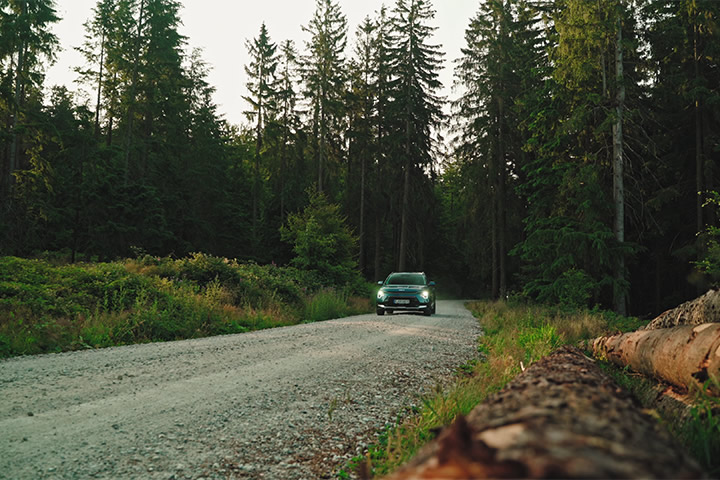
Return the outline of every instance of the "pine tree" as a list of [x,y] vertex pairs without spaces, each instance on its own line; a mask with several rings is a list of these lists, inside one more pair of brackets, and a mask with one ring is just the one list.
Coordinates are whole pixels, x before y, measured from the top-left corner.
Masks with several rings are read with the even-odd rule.
[[[707,192],[716,189],[720,174],[713,157],[718,148],[718,132],[720,128],[720,115],[715,107],[720,99],[720,71],[718,64],[720,49],[717,26],[717,19],[720,14],[720,4],[712,1],[683,1],[673,2],[651,1],[642,5],[642,18],[647,27],[644,31],[644,40],[649,45],[648,66],[653,80],[648,86],[649,96],[647,108],[652,114],[653,124],[648,128],[649,144],[655,148],[650,157],[654,163],[652,189],[648,188],[649,204],[653,205],[655,233],[651,267],[663,281],[654,282],[654,307],[658,310],[671,306],[667,297],[674,292],[684,292],[673,300],[681,302],[704,288],[702,280],[690,288],[683,282],[670,284],[668,272],[683,271],[677,278],[698,278],[688,268],[687,260],[697,259],[703,256],[705,249],[702,236],[696,235],[717,223],[716,205],[706,202]],[[692,227],[687,221],[688,217],[694,219]]]
[[243,97],[250,104],[252,109],[246,113],[251,120],[255,119],[255,128],[256,144],[253,175],[253,236],[257,247],[258,233],[259,209],[261,181],[260,164],[263,151],[263,138],[265,129],[269,120],[273,118],[278,107],[275,74],[278,64],[276,53],[277,45],[271,42],[266,26],[263,22],[257,38],[246,43],[251,59],[245,70],[249,80],[246,86],[251,95]]
[[316,10],[309,24],[302,29],[311,36],[306,45],[308,52],[302,59],[302,72],[305,85],[305,96],[310,105],[313,130],[313,136],[316,140],[314,154],[317,164],[317,186],[319,193],[327,190],[325,181],[340,163],[343,152],[342,137],[345,130],[344,123],[345,118],[344,103],[346,87],[345,58],[347,23],[346,17],[342,14],[338,3],[331,0],[316,0]]
[[52,24],[59,20],[53,0],[0,0],[0,63],[1,87],[0,91],[3,113],[8,120],[4,122],[4,131],[9,132],[0,137],[3,143],[3,161],[2,190],[7,194],[12,181],[13,173],[21,167],[21,156],[22,140],[20,130],[21,123],[25,114],[25,99],[31,91],[41,89],[43,78],[43,60],[53,60],[58,40],[51,30]]
[[[391,140],[391,132],[393,128],[393,120],[391,112],[392,51],[392,22],[384,5],[376,15],[376,39],[374,45],[374,62],[376,69],[375,93],[376,97],[376,114],[373,131],[376,138],[377,152],[374,168],[373,209],[373,216],[375,220],[374,258],[373,277],[376,282],[384,279],[383,266],[384,261],[383,252],[392,244],[386,240],[386,224],[391,212],[394,186],[390,184],[392,177],[389,160],[394,156],[393,150],[396,146]],[[393,258],[390,270],[395,268],[396,262]]]
[[376,139],[373,129],[376,119],[376,74],[377,70],[375,48],[377,25],[367,16],[357,29],[356,38],[355,58],[350,62],[350,71],[349,114],[350,118],[349,141],[348,179],[357,178],[357,173],[351,168],[359,162],[359,192],[352,187],[358,183],[351,181],[346,182],[347,194],[351,197],[346,200],[350,209],[358,201],[357,221],[359,241],[359,266],[361,271],[365,271],[366,248],[367,184],[369,166],[373,164],[377,151]]
[[281,50],[279,60],[279,70],[277,85],[278,89],[277,93],[278,109],[277,124],[280,130],[280,163],[277,177],[280,181],[279,191],[280,203],[280,225],[284,224],[287,210],[288,186],[288,174],[293,168],[290,162],[293,140],[298,124],[298,114],[296,110],[297,98],[296,89],[296,76],[298,57],[294,44],[290,39],[281,44]]
[[96,92],[95,111],[95,135],[99,137],[101,130],[101,111],[103,107],[103,95],[105,91],[104,86],[106,82],[108,45],[111,40],[113,27],[112,22],[115,9],[119,7],[117,0],[100,0],[93,9],[93,17],[87,21],[84,25],[86,31],[85,40],[82,46],[76,48],[85,58],[89,65],[83,68],[75,68],[82,82],[87,84]]
[[433,132],[443,118],[441,98],[436,95],[442,85],[437,77],[442,65],[442,54],[439,46],[429,43],[435,28],[427,24],[436,14],[427,0],[397,0],[392,17],[392,44],[390,55],[392,78],[391,88],[393,98],[392,113],[397,123],[396,139],[402,146],[402,194],[399,249],[398,254],[398,270],[405,271],[408,265],[408,249],[411,226],[411,180],[417,178],[423,183],[426,172],[433,169]]

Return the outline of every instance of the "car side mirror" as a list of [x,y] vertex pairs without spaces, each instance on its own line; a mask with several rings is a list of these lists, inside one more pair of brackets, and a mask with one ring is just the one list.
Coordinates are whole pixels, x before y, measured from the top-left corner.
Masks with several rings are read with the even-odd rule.
[[377,284],[381,286],[383,285],[383,281],[378,281]]
[[436,285],[437,284],[433,281],[432,281],[427,284],[431,287],[435,287]]

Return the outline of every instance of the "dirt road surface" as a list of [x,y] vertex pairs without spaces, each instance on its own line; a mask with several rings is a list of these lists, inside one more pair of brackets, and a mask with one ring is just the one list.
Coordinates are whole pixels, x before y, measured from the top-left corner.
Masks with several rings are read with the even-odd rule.
[[376,439],[375,434],[420,399],[420,395],[452,377],[455,367],[476,356],[479,326],[460,301],[438,302],[438,314],[431,317],[399,314],[381,317],[370,315],[231,336],[0,360],[0,479],[150,478],[167,479],[261,478],[276,479],[329,478]]

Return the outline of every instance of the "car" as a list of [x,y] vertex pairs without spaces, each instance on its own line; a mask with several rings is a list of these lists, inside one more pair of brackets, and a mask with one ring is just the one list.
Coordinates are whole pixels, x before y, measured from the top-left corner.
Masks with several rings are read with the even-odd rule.
[[401,311],[420,312],[428,316],[436,313],[435,281],[429,282],[424,272],[393,272],[383,281],[378,282],[379,288],[376,299],[376,311],[377,315],[391,314],[395,311]]

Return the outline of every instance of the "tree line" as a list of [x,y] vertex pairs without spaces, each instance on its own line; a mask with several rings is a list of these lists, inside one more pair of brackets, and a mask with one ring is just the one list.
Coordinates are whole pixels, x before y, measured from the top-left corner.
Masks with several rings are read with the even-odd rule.
[[307,39],[303,45],[276,39],[264,24],[248,35],[245,95],[247,124],[231,126],[218,111],[201,51],[188,49],[188,40],[179,34],[181,3],[174,0],[99,0],[85,26],[84,63],[77,68],[79,91],[56,86],[45,96],[43,72],[59,47],[51,27],[58,19],[53,0],[0,0],[0,111],[2,155],[0,253],[27,256],[46,250],[68,252],[71,259],[124,257],[139,249],[157,255],[182,255],[197,251],[263,263],[287,263],[293,254],[280,229],[320,193],[337,205],[358,238],[357,264],[367,279],[380,279],[391,270],[424,270],[471,295],[486,294],[497,298],[518,292],[540,301],[580,306],[598,305],[638,313],[654,312],[695,294],[709,280],[694,264],[711,261],[716,212],[712,202],[720,145],[718,2],[707,0],[486,0],[467,24],[465,47],[455,65],[456,97],[439,97],[443,49],[432,41],[434,10],[429,0],[400,0],[367,16],[352,33],[338,1],[319,0],[303,29]]

